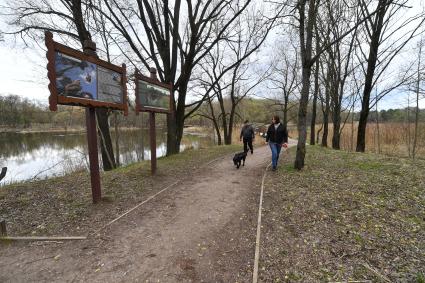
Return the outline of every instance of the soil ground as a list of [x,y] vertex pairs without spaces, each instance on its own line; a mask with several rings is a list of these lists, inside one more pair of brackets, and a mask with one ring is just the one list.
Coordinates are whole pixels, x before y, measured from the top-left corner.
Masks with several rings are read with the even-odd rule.
[[[246,165],[238,170],[232,165],[232,154],[241,149],[239,145],[191,151],[159,160],[157,176],[149,176],[149,163],[141,163],[102,174],[102,181],[105,197],[103,202],[97,205],[90,205],[89,178],[84,172],[50,180],[12,185],[0,190],[0,214],[8,221],[11,235],[90,235],[86,241],[60,242],[0,243],[0,282],[251,282],[261,178],[270,158],[270,150],[266,147],[256,148],[253,155],[248,155]],[[425,161],[337,151],[309,145],[307,149],[306,166],[302,171],[295,171],[292,166],[296,148],[282,154],[277,172],[268,172],[265,179],[258,282],[425,282]],[[180,180],[177,184],[98,233],[92,233],[119,215],[168,186]]]
[[[248,155],[245,166],[237,170],[233,164],[231,153],[210,162],[213,154],[191,153],[191,166],[186,162],[185,172],[179,172],[178,167],[185,159],[167,164],[167,158],[159,161],[159,174],[152,179],[137,173],[136,167],[125,168],[102,176],[106,192],[111,195],[111,203],[105,202],[92,209],[78,203],[70,206],[65,200],[77,195],[66,189],[56,198],[38,199],[46,211],[49,205],[58,206],[58,210],[68,215],[61,215],[65,222],[62,228],[54,215],[38,210],[28,210],[26,214],[12,209],[26,202],[29,206],[36,205],[32,196],[25,197],[30,187],[24,184],[10,188],[0,201],[9,209],[4,210],[14,221],[10,231],[20,234],[84,235],[95,231],[105,223],[137,203],[129,195],[111,194],[111,186],[115,186],[114,190],[127,190],[127,186],[136,188],[139,182],[146,189],[133,192],[139,202],[179,179],[177,184],[111,225],[83,241],[63,242],[3,243],[0,247],[0,282],[27,282],[31,281],[62,282],[248,282],[252,279],[258,201],[262,174],[270,158],[270,150],[264,146],[256,149],[253,155]],[[50,221],[34,220],[35,224],[24,220],[32,213],[45,214]],[[68,177],[54,179],[55,186],[68,188],[72,184]],[[51,190],[51,182],[37,182],[35,186]],[[227,152],[234,152],[237,147],[227,147]],[[88,183],[85,179],[81,186],[88,188]],[[71,213],[75,221],[68,220]],[[77,213],[72,208],[77,206]]]

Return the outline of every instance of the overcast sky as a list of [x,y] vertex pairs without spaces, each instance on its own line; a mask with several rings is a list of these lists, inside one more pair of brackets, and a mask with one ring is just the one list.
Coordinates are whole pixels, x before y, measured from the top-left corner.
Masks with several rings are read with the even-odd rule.
[[[49,92],[47,86],[47,71],[45,67],[47,63],[43,50],[39,49],[35,50],[24,47],[23,43],[20,41],[15,42],[11,36],[5,36],[5,42],[0,42],[0,95],[15,94],[24,97],[46,104],[48,103]],[[379,104],[379,109],[402,108],[407,106],[407,94],[396,91],[386,96]],[[8,26],[0,19],[0,30],[7,31],[9,30]],[[419,11],[421,0],[411,0],[416,7],[413,10]],[[425,109],[425,99],[421,100],[420,107]],[[409,57],[409,52],[406,53],[402,56]],[[0,0],[0,5],[6,2],[4,0]],[[40,42],[40,46],[44,46],[44,42]],[[403,62],[401,58],[398,62]]]

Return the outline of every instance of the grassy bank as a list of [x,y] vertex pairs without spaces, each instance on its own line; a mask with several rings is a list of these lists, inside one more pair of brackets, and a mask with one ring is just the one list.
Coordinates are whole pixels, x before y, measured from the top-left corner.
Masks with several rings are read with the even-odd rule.
[[87,172],[74,173],[67,176],[40,181],[23,183],[7,186],[0,188],[0,218],[6,219],[9,235],[83,235],[96,229],[173,182],[196,172],[202,165],[209,161],[240,149],[240,145],[234,146],[219,146],[197,150],[189,150],[177,155],[158,159],[158,171],[156,176],[150,176],[150,162],[146,161],[107,172],[101,174],[102,191],[104,198],[100,204],[93,205],[91,198],[90,178]]
[[265,185],[264,209],[260,265],[260,277],[263,282],[330,282],[334,281],[377,282],[425,282],[425,161],[419,161],[415,163],[408,159],[394,158],[371,154],[361,154],[330,150],[311,145],[307,150],[306,167],[302,172],[295,171],[292,166],[294,154],[294,148],[289,155],[283,155],[282,165],[277,172],[270,172]]

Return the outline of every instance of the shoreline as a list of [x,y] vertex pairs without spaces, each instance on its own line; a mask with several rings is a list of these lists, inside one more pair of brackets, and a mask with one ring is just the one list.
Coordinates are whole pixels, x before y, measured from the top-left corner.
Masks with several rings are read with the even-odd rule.
[[[87,129],[83,128],[74,128],[70,129],[0,129],[0,134],[12,133],[17,134],[32,134],[53,133],[85,133]],[[121,131],[128,131],[145,130],[149,130],[149,128],[129,127],[124,127],[119,129]],[[115,130],[112,126],[109,131],[114,132]],[[156,128],[161,130],[163,128]]]
[[[0,134],[12,133],[17,134],[31,134],[54,133],[85,133],[87,129],[83,128],[77,128],[65,129],[61,128],[41,129],[5,129],[0,129]],[[207,132],[207,127],[189,126],[184,128],[184,133],[189,134],[204,136]],[[145,130],[149,130],[148,126],[145,128],[135,127],[123,127],[118,129],[121,131],[128,131]],[[162,131],[167,129],[165,128],[157,127],[156,130],[160,130]],[[115,132],[115,127],[110,127],[110,132]]]

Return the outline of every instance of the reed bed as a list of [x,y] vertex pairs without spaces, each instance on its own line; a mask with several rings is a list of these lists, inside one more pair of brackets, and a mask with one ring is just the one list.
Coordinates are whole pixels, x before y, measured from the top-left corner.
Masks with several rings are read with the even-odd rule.
[[[414,123],[395,123],[390,123],[369,123],[366,130],[366,151],[371,152],[395,156],[402,157],[412,157],[412,152],[413,148],[415,127]],[[341,149],[349,151],[355,151],[357,138],[357,123],[346,123],[342,131],[340,143]],[[425,123],[420,123],[418,126],[417,142],[416,147],[416,158],[425,158]],[[328,146],[332,147],[333,125],[329,123]],[[323,131],[320,133],[319,144],[321,141]],[[320,124],[316,127],[320,128]]]

